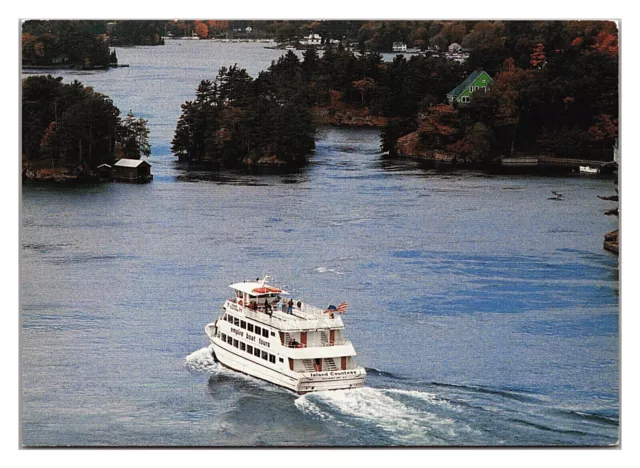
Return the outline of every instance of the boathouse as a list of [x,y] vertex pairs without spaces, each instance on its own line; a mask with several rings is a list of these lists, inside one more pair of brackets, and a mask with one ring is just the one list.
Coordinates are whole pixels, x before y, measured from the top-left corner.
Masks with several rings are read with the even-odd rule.
[[147,161],[141,160],[122,158],[115,163],[113,167],[113,179],[117,181],[128,182],[147,182],[153,179],[151,172],[151,166]]

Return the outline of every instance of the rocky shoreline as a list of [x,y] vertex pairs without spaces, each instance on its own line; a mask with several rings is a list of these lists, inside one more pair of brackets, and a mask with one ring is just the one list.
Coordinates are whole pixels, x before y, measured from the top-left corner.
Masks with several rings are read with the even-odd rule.
[[619,255],[619,230],[617,229],[606,234],[605,233],[604,240],[604,246],[603,244],[604,249]]
[[60,184],[83,183],[88,183],[97,182],[100,180],[98,176],[88,171],[84,170],[82,166],[74,167],[51,167],[42,163],[28,162],[23,162],[22,167],[22,178],[23,182],[54,183]]
[[388,120],[385,116],[369,115],[366,109],[355,108],[333,109],[330,107],[314,107],[312,110],[312,115],[316,125],[322,125],[342,127],[367,128],[382,128],[387,124]]

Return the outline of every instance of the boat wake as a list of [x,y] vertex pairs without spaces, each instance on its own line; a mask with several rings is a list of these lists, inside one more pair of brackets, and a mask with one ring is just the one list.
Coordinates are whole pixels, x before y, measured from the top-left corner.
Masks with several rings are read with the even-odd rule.
[[210,346],[202,348],[192,353],[185,358],[185,365],[190,371],[212,373],[220,372],[222,367],[213,357],[213,348],[211,344]]
[[405,445],[414,445],[418,444],[431,445],[448,444],[456,440],[457,434],[461,431],[472,431],[469,426],[452,418],[449,410],[460,411],[453,409],[448,401],[439,399],[436,395],[425,392],[394,389],[364,387],[359,389],[317,392],[304,395],[295,400],[295,405],[300,411],[313,417],[329,421],[337,425],[350,426],[367,426],[386,432],[392,444]]

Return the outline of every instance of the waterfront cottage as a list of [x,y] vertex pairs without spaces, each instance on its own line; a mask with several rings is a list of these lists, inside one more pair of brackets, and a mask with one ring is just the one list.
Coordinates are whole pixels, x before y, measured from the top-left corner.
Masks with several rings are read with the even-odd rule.
[[447,95],[448,102],[451,104],[455,103],[463,106],[471,102],[472,94],[477,91],[481,91],[486,93],[493,83],[493,79],[484,71],[477,70],[470,74],[464,81],[451,91]]
[[153,177],[150,171],[151,166],[147,161],[141,160],[122,158],[115,163],[113,167],[113,179],[117,181],[130,182],[146,182],[151,181]]

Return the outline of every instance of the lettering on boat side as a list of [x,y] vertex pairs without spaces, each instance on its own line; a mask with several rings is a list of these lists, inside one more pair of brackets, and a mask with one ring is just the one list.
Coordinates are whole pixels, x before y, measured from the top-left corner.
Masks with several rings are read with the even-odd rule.
[[358,374],[358,371],[354,370],[347,370],[343,371],[335,371],[319,372],[315,372],[310,374],[311,377],[344,377]]
[[259,344],[266,347],[270,347],[270,343],[261,339],[258,339]]
[[245,333],[240,330],[236,329],[232,327],[230,329],[231,333],[233,333],[241,337],[243,337]]

